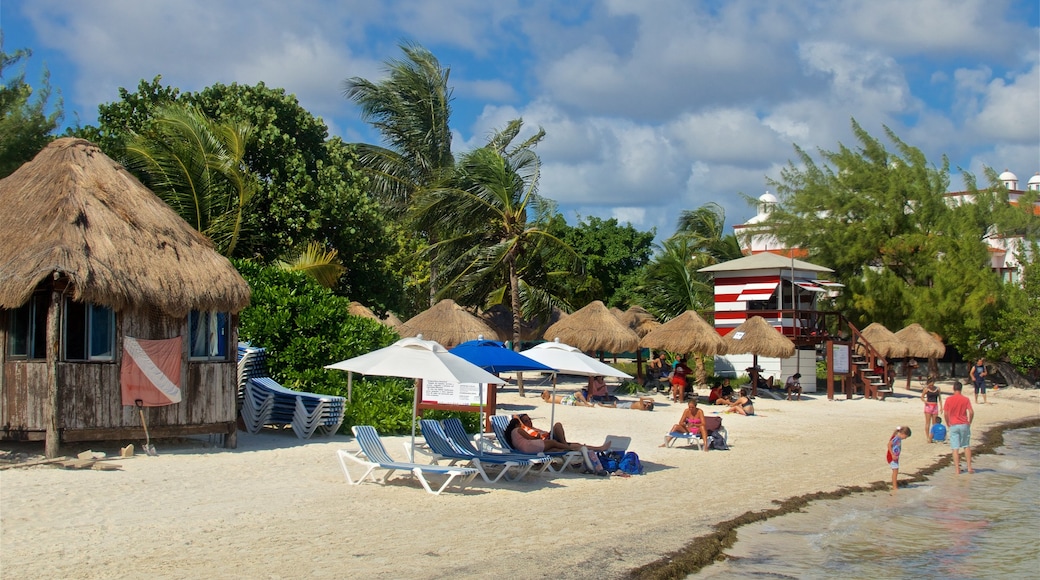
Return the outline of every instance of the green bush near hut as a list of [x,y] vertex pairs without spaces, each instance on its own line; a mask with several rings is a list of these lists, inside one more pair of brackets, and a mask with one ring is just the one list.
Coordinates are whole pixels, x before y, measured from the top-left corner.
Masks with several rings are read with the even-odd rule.
[[[240,315],[239,340],[267,349],[265,360],[269,376],[284,386],[296,390],[347,397],[348,374],[343,371],[324,369],[325,365],[364,354],[391,344],[399,338],[394,330],[374,320],[349,314],[350,300],[319,285],[302,273],[286,271],[237,259],[233,263],[252,288],[251,304]],[[352,403],[347,407],[341,432],[349,434],[351,426],[361,424],[374,426],[382,434],[401,434],[409,432],[413,398],[412,380],[376,377],[366,378],[355,376],[352,392]],[[430,412],[425,417],[439,419],[449,416],[459,416],[471,431],[476,431],[477,414]]]

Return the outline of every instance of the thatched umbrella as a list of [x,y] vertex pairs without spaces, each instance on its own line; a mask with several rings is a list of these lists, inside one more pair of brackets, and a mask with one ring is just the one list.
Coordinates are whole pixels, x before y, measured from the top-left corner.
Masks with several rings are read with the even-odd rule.
[[400,330],[403,325],[403,323],[398,316],[393,313],[388,311],[385,317],[380,320],[392,328],[398,331],[399,334],[402,334],[401,330]]
[[382,322],[385,322],[377,316],[374,312],[357,301],[351,301],[348,310],[349,314]]
[[446,348],[451,348],[466,341],[476,339],[482,336],[486,338],[497,336],[496,332],[483,320],[467,311],[450,299],[443,299],[434,306],[410,319],[404,323],[398,332],[406,332],[412,336],[420,335],[427,340],[432,340],[439,343]]
[[211,241],[187,224],[169,206],[92,143],[78,138],[56,139],[31,160],[0,182],[0,198],[4,207],[0,215],[0,307],[12,309],[27,303],[41,281],[57,273],[68,280],[71,299],[122,311],[129,308],[156,308],[175,318],[185,317],[191,310],[239,312],[249,304],[250,288],[227,259],[215,252]]
[[758,356],[765,356],[775,358],[786,358],[794,356],[796,348],[793,342],[774,328],[760,316],[752,316],[724,336],[727,354],[753,354],[753,362],[751,374],[752,388],[753,395],[757,395],[758,361]]
[[713,326],[708,323],[693,310],[689,310],[657,327],[640,340],[640,346],[653,349],[660,349],[680,353],[699,353],[709,355],[722,354],[726,352],[726,343]]
[[562,342],[586,351],[625,352],[635,351],[639,344],[639,336],[632,330],[620,322],[605,306],[602,301],[594,301],[560,321],[550,326],[542,336],[548,341],[558,339]]
[[[898,358],[906,356],[907,350],[907,346],[893,333],[880,323],[874,322],[869,325],[860,332],[862,336],[879,355],[886,358]],[[857,350],[862,354],[865,350],[861,345],[857,345]]]
[[655,329],[661,326],[661,323],[650,313],[644,308],[637,305],[633,305],[619,317],[620,321],[637,333],[638,336],[643,337]]
[[917,358],[937,359],[942,357],[945,353],[945,345],[925,329],[919,323],[913,323],[894,334],[905,344],[907,350],[905,355],[907,359],[907,388],[909,389],[912,377],[910,360]]

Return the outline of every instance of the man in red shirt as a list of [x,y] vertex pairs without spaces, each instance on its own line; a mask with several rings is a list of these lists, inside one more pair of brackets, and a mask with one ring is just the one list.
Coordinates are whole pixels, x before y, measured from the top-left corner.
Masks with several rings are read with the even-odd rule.
[[953,451],[954,462],[956,473],[960,474],[960,452],[963,448],[965,454],[968,474],[974,473],[971,464],[970,435],[970,428],[974,415],[971,401],[962,394],[962,384],[956,380],[953,384],[953,395],[947,398],[943,410],[948,427],[950,444]]

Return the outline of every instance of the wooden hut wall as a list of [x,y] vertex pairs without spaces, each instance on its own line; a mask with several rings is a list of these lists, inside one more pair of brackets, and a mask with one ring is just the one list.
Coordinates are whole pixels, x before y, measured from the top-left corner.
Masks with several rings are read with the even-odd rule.
[[[129,311],[117,314],[116,360],[103,362],[59,362],[57,366],[59,393],[59,424],[65,440],[101,440],[132,436],[141,431],[141,418],[136,408],[122,405],[120,375],[123,337],[157,339],[188,336],[187,318],[175,319],[152,313]],[[178,404],[143,409],[152,436],[188,435],[198,433],[234,433],[237,398],[237,364],[234,357],[238,320],[238,315],[231,317],[227,361],[188,361],[188,340],[183,341],[181,381],[182,401]],[[42,439],[46,426],[48,367],[46,360],[6,360],[6,344],[1,344],[0,360],[4,363],[0,378],[0,427],[4,438]],[[0,341],[6,342],[7,325],[5,312],[0,317]]]

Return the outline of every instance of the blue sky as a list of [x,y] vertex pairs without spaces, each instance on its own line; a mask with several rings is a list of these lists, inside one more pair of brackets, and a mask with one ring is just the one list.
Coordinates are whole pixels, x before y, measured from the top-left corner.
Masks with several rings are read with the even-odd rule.
[[165,84],[193,92],[218,82],[263,83],[285,89],[347,141],[378,141],[341,92],[348,77],[381,78],[384,60],[400,57],[399,42],[415,42],[431,50],[450,71],[454,94],[452,123],[456,153],[479,146],[494,129],[519,116],[529,128],[544,127],[548,136],[538,148],[543,164],[539,193],[556,201],[571,224],[580,216],[614,217],[664,237],[673,233],[678,212],[714,201],[726,208],[728,224],[742,223],[756,213],[741,194],[758,197],[794,154],[793,143],[811,151],[851,144],[850,118],[880,138],[886,125],[938,165],[945,153],[953,166],[981,175],[983,166],[1017,173],[1021,186],[1040,169],[1040,12],[1036,0],[629,0],[378,0],[89,0],[0,0],[0,18],[5,50],[33,49],[26,79],[37,83],[42,64],[51,70],[51,82],[64,98],[67,124],[95,124],[98,104],[117,100],[119,86],[135,90],[139,81],[161,75]]

